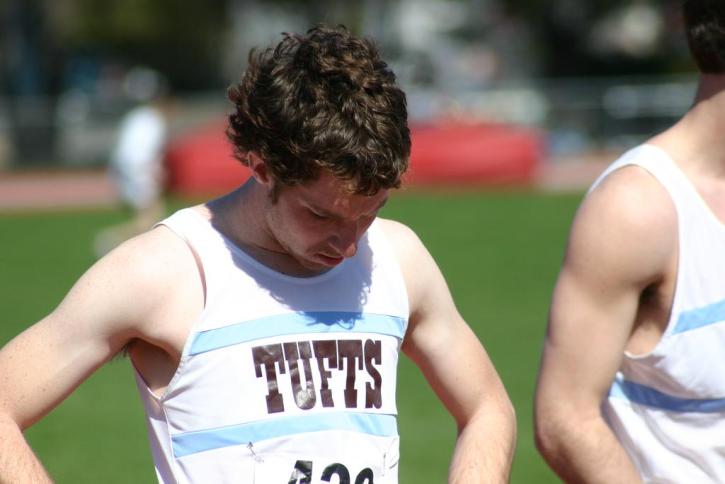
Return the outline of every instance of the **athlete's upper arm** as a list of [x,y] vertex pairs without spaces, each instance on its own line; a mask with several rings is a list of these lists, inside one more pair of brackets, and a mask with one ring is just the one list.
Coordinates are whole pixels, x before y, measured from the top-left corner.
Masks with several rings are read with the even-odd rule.
[[585,410],[597,416],[599,404],[606,393],[621,362],[624,350],[632,331],[642,290],[662,279],[676,243],[676,217],[670,197],[653,177],[638,167],[626,167],[611,174],[585,199],[574,220],[564,262],[554,292],[537,393],[537,413],[544,419],[549,413],[564,412],[567,405],[576,406],[580,417]]
[[501,381],[482,345],[458,312],[443,276],[434,260],[415,234],[405,226],[391,221],[384,221],[386,231],[392,241],[402,268],[408,292],[410,307],[410,320],[402,350],[417,364],[435,392],[460,425],[464,425],[485,404],[493,402],[506,408],[510,405]]
[[164,229],[157,229],[125,243],[92,266],[75,284],[57,308],[49,315],[19,335],[0,350],[0,412],[6,412],[22,429],[35,422],[61,401],[97,368],[116,354],[132,339],[143,336],[145,324],[163,300],[173,282],[174,270],[173,257],[160,250],[165,238],[174,237]]

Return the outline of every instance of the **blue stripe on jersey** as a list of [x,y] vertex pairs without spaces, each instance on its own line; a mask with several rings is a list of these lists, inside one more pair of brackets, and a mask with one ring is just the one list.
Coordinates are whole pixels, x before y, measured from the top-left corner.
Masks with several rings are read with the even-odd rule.
[[338,412],[333,413],[326,412],[317,414],[274,419],[237,425],[216,429],[172,435],[173,454],[178,458],[196,453],[229,446],[253,443],[268,439],[303,433],[332,430],[350,431],[385,437],[394,437],[398,436],[396,416],[387,414],[381,414]]
[[295,312],[257,319],[197,333],[192,341],[189,354],[193,355],[253,340],[284,335],[307,333],[320,333],[353,331],[367,333],[377,333],[393,336],[402,340],[405,330],[406,321],[402,318],[388,315],[353,312]]
[[669,411],[682,412],[716,413],[725,411],[725,398],[709,399],[686,399],[673,396],[663,393],[650,387],[626,380],[616,379],[611,387],[609,397],[624,399],[634,403]]
[[725,321],[725,300],[715,303],[699,308],[682,312],[679,317],[673,332],[675,334],[699,328],[705,326]]

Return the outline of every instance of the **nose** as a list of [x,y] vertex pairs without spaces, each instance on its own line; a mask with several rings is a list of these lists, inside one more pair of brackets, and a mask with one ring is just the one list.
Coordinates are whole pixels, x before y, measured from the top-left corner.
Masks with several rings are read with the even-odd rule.
[[359,228],[357,223],[343,223],[338,228],[333,246],[346,258],[353,257],[357,251],[357,244],[359,237]]
[[356,241],[351,242],[344,251],[343,255],[347,258],[353,257],[356,254],[357,250],[357,245]]

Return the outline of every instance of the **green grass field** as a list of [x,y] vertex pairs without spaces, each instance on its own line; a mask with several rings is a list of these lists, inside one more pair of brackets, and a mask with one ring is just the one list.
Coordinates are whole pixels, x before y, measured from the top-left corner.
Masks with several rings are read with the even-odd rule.
[[[531,422],[533,388],[544,334],[550,294],[563,253],[567,230],[581,194],[555,195],[530,192],[451,193],[410,191],[395,196],[385,207],[383,216],[403,221],[416,230],[438,262],[447,279],[460,311],[486,346],[516,407],[518,422],[518,443],[511,483],[539,483],[558,482],[534,449]],[[31,444],[59,483],[155,483],[141,406],[129,362],[119,358],[100,370],[56,410],[26,433]],[[99,229],[122,220],[122,213],[111,211],[76,211],[72,212],[0,215],[0,344],[5,344],[10,338],[54,308],[71,285],[94,260],[90,242]],[[398,380],[399,429],[402,437],[400,483],[444,483],[456,428],[414,366],[403,357]]]

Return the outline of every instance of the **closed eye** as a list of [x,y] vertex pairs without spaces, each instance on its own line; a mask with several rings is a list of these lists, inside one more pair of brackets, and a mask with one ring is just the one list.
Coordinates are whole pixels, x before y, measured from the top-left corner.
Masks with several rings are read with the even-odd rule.
[[321,213],[311,209],[308,209],[309,213],[315,218],[320,220],[324,220],[329,219],[329,216],[325,214]]

